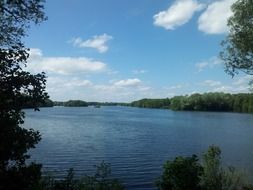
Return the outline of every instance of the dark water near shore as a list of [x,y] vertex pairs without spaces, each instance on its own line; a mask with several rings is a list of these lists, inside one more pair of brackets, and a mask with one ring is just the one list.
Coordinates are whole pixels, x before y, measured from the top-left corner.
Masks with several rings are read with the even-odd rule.
[[253,115],[248,114],[228,113],[194,112],[176,112],[168,110],[149,109],[145,109],[126,107],[102,107],[99,109],[91,107],[80,108],[53,107],[55,108],[42,108],[40,112],[34,112],[31,110],[26,110],[25,128],[33,128],[40,131],[42,135],[42,140],[37,147],[31,153],[34,160],[43,164],[45,171],[51,171],[59,178],[65,175],[68,168],[74,168],[77,175],[88,174],[94,173],[94,165],[97,165],[103,161],[111,163],[112,172],[113,176],[118,178],[125,185],[126,189],[155,189],[154,180],[162,173],[162,166],[165,161],[179,155],[185,156],[189,156],[193,154],[201,155],[212,144],[220,146],[222,150],[222,157],[225,165],[234,165],[243,170],[247,171],[252,178],[253,174]]

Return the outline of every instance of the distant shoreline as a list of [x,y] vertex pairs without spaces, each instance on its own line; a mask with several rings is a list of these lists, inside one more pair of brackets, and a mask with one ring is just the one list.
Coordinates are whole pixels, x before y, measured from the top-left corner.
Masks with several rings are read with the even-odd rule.
[[[39,105],[39,107],[51,107],[55,106],[72,107],[85,107],[92,106],[96,107],[107,106],[126,106],[144,108],[169,109],[175,111],[198,111],[221,112],[225,112],[248,113],[253,113],[253,93],[245,93],[233,94],[216,92],[208,93],[198,94],[198,93],[190,95],[179,96],[175,96],[171,98],[151,99],[147,99],[147,98],[131,102],[132,103],[108,102],[88,102],[81,100],[56,101],[54,101],[47,99],[44,104]],[[28,104],[24,108],[32,108],[34,107]]]

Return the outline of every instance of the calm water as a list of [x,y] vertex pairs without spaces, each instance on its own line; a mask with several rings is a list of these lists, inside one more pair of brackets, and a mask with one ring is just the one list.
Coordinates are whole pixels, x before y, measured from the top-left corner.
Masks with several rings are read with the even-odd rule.
[[78,175],[94,173],[94,165],[97,165],[103,161],[111,163],[113,176],[119,178],[123,183],[127,189],[155,189],[154,180],[162,173],[162,166],[165,161],[179,155],[188,156],[195,154],[200,155],[212,144],[221,146],[223,159],[226,165],[235,165],[243,170],[247,170],[251,177],[253,173],[253,115],[248,114],[226,113],[194,112],[174,112],[169,110],[145,109],[126,107],[102,107],[99,109],[91,107],[85,108],[75,108],[56,107],[52,108],[42,108],[40,112],[34,112],[31,110],[26,110],[25,127],[30,128],[31,127],[40,131],[42,135],[42,140],[35,150],[32,151],[32,158],[43,164],[46,171],[50,171],[59,177],[65,176],[65,171],[70,168],[74,168]]

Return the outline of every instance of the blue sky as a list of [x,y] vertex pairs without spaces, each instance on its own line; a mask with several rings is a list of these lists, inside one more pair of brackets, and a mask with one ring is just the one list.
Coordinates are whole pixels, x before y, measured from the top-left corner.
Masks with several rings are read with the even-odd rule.
[[230,5],[236,0],[219,0],[215,1],[205,0],[178,0],[174,1],[168,0],[140,0],[136,1],[122,0],[109,0],[105,1],[97,0],[77,0],[73,1],[61,0],[47,0],[45,10],[48,20],[37,26],[32,26],[25,40],[26,44],[31,50],[27,70],[35,73],[43,71],[47,72],[47,90],[53,100],[81,99],[88,101],[108,101],[127,102],[143,98],[162,98],[201,92],[221,91],[234,93],[241,92],[247,92],[249,77],[241,74],[233,78],[225,73],[221,60],[217,57],[221,49],[220,42],[224,39],[228,30],[226,26],[226,20],[231,14]]

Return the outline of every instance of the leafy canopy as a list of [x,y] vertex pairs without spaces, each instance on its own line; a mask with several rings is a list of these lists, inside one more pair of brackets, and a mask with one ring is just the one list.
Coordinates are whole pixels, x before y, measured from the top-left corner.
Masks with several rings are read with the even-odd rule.
[[30,157],[27,153],[30,148],[34,148],[36,144],[40,141],[40,136],[39,132],[32,129],[26,129],[21,127],[21,125],[24,121],[24,113],[22,110],[27,101],[32,102],[34,108],[37,109],[38,105],[46,100],[48,96],[45,90],[46,80],[45,73],[33,74],[23,70],[29,56],[28,49],[27,50],[22,42],[22,38],[26,35],[26,32],[32,22],[37,24],[46,19],[43,10],[43,0],[0,0],[0,86],[0,182],[0,190],[24,189],[28,190],[33,189],[40,179],[41,171],[40,173],[41,165],[33,163],[27,165],[25,161]]
[[253,0],[238,0],[231,7],[233,14],[228,20],[229,33],[226,39],[222,42],[223,50],[220,54],[221,59],[225,61],[226,72],[233,76],[238,73],[238,70],[250,75],[253,75]]
[[158,189],[163,190],[196,190],[200,189],[200,176],[202,172],[202,168],[200,164],[199,165],[197,157],[198,156],[194,155],[191,157],[177,157],[172,161],[167,161],[164,166],[164,171],[161,177],[158,181],[157,183]]
[[0,26],[0,46],[9,48],[15,46],[23,46],[22,39],[26,34],[27,30],[32,22],[36,24],[40,23],[46,19],[46,17],[43,11],[44,7],[44,0],[0,0],[0,21],[1,19]]

